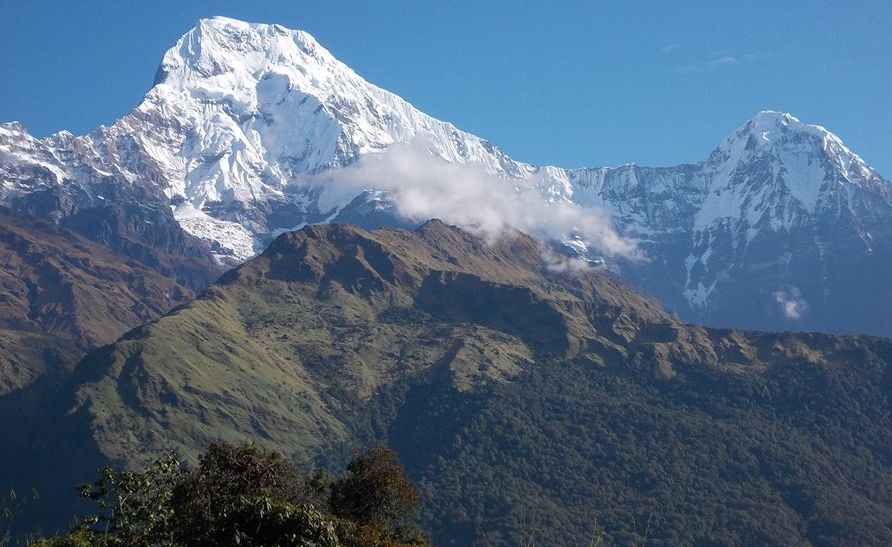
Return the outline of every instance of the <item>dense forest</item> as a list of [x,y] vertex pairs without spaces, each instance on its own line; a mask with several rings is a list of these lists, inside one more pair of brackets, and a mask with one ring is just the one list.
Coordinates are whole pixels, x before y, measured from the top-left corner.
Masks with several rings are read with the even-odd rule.
[[[421,517],[434,538],[448,539],[455,545],[579,545],[601,536],[608,545],[889,545],[892,541],[892,434],[889,399],[892,379],[888,368],[867,352],[851,351],[851,362],[835,366],[796,361],[762,373],[727,374],[708,366],[678,365],[673,380],[659,379],[645,361],[629,371],[620,362],[598,367],[583,361],[540,362],[523,378],[460,397],[436,382],[393,397],[403,401],[394,417],[388,418],[391,445],[398,450],[425,498]],[[370,435],[381,425],[380,421],[369,426]]]

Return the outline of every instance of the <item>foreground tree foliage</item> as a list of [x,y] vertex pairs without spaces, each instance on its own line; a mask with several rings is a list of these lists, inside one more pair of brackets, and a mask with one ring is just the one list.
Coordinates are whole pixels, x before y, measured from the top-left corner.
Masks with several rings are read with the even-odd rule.
[[248,443],[237,445],[220,442],[210,446],[194,468],[185,468],[173,453],[166,453],[143,471],[122,471],[107,467],[99,470],[97,480],[80,488],[81,495],[97,504],[97,514],[83,519],[67,535],[36,540],[34,547],[138,546],[205,547],[216,546],[343,547],[391,547],[429,545],[428,537],[412,522],[421,501],[417,489],[405,475],[395,452],[384,446],[375,447],[351,461],[345,477],[333,479],[323,472],[304,477],[282,455]]
[[331,503],[333,511],[339,516],[364,524],[370,524],[380,527],[386,527],[396,523],[405,523],[410,522],[420,501],[420,497],[416,487],[404,476],[404,467],[398,460],[395,452],[383,446],[379,445],[353,460],[347,467],[348,475],[333,484]]

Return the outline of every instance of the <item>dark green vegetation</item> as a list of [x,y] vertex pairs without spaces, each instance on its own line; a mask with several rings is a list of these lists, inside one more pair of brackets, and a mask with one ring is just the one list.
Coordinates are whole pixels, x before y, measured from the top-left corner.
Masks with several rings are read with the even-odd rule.
[[112,342],[128,330],[156,317],[193,298],[191,291],[138,262],[48,221],[15,213],[0,206],[0,396],[30,384],[47,372],[62,376],[90,349]]
[[296,547],[395,547],[430,544],[423,534],[412,522],[419,502],[418,489],[403,475],[403,468],[392,450],[380,445],[355,458],[343,478],[333,479],[323,472],[304,477],[281,455],[250,444],[233,445],[216,442],[202,455],[194,468],[184,468],[173,453],[167,453],[139,472],[101,468],[97,481],[80,487],[81,496],[93,502],[98,513],[78,520],[70,532],[47,539],[31,539],[27,542],[34,547],[91,547],[134,546],[213,547],[230,545]]
[[[541,247],[522,234],[487,243],[434,220],[413,231],[386,229],[369,232],[343,225],[315,226],[281,236],[259,257],[225,275],[197,300],[87,356],[76,368],[62,396],[42,410],[44,422],[12,451],[17,457],[0,463],[0,473],[22,490],[35,485],[41,492],[84,475],[87,464],[147,465],[153,455],[171,447],[193,463],[211,441],[255,439],[305,465],[341,468],[354,448],[384,442],[395,448],[422,492],[422,519],[438,544],[586,545],[593,540],[622,545],[745,544],[892,545],[892,421],[890,417],[892,342],[883,339],[799,334],[768,334],[698,328],[681,323],[624,286],[593,270],[557,272]],[[44,523],[63,517],[44,495]]]

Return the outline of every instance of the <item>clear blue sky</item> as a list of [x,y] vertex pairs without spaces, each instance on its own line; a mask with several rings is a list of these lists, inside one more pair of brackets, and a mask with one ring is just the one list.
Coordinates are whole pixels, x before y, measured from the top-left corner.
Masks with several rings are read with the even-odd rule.
[[497,143],[518,160],[569,167],[623,164],[666,165],[703,159],[723,138],[760,109],[782,110],[830,129],[888,178],[892,178],[892,1],[690,1],[540,2],[524,1],[443,2],[413,1],[165,2],[0,0],[0,121],[20,120],[38,137],[64,128],[80,134],[113,120],[137,104],[150,85],[163,53],[202,16],[223,15],[258,22],[274,22],[308,31],[337,56],[370,81],[399,94],[428,113]]

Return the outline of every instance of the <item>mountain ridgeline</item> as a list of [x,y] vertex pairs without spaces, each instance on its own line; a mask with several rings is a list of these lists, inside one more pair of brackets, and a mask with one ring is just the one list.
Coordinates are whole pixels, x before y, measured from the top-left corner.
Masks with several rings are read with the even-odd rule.
[[[279,236],[261,255],[224,275],[197,299],[89,354],[76,368],[62,396],[48,412],[43,431],[24,436],[17,458],[0,463],[3,478],[42,491],[43,523],[71,515],[70,500],[50,485],[73,483],[101,463],[144,464],[169,447],[193,461],[211,441],[254,439],[291,457],[304,469],[316,464],[339,469],[356,449],[384,441],[395,448],[421,491],[423,523],[439,545],[587,544],[599,536],[611,544],[701,544],[882,545],[892,543],[892,407],[892,342],[880,338],[719,330],[686,325],[601,271],[565,262],[524,234],[510,233],[489,243],[436,220],[411,230],[384,228],[370,232],[340,224],[313,226]],[[56,455],[63,451],[78,463],[61,465]]]
[[[114,123],[81,137],[64,132],[42,139],[33,138],[20,123],[0,124],[0,201],[15,210],[45,217],[138,260],[196,291],[204,288],[220,271],[258,254],[278,233],[309,223],[340,221],[369,226],[415,226],[427,218],[401,218],[386,185],[378,191],[339,184],[333,172],[398,144],[421,140],[431,156],[452,165],[476,166],[498,184],[539,196],[544,203],[573,204],[597,218],[606,213],[615,232],[638,245],[649,260],[631,262],[603,254],[596,240],[576,239],[565,233],[535,234],[571,243],[572,252],[606,259],[625,279],[686,320],[714,326],[892,335],[892,288],[885,281],[892,257],[892,197],[886,180],[824,127],[803,123],[789,114],[765,111],[743,124],[702,161],[671,167],[620,166],[571,169],[532,165],[512,159],[497,146],[417,110],[403,99],[364,80],[304,31],[217,17],[202,20],[163,55],[154,84],[137,107]],[[460,221],[435,210],[433,215],[453,223]],[[415,185],[435,184],[430,178],[420,177]]]

